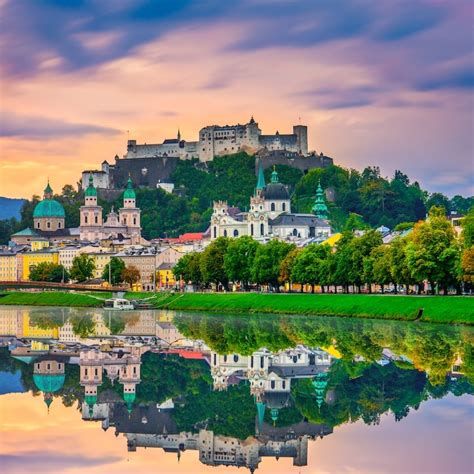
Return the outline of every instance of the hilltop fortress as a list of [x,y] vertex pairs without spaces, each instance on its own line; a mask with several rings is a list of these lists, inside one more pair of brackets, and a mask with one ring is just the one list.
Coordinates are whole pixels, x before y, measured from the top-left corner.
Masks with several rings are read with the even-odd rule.
[[167,138],[161,144],[137,144],[136,140],[128,139],[127,150],[123,157],[115,156],[115,163],[103,162],[101,170],[85,170],[82,174],[82,186],[84,190],[88,185],[89,176],[92,176],[94,187],[105,189],[116,189],[124,186],[129,176],[141,186],[150,187],[160,186],[166,188],[165,184],[170,178],[179,160],[199,159],[203,166],[217,156],[228,155],[243,152],[256,155],[262,163],[263,168],[283,164],[297,168],[306,173],[312,168],[325,167],[333,163],[332,159],[324,155],[308,152],[308,131],[306,125],[293,125],[293,133],[283,134],[264,135],[252,116],[249,123],[223,126],[215,125],[206,126],[200,130],[198,141],[188,141],[182,138],[179,129],[176,138]]

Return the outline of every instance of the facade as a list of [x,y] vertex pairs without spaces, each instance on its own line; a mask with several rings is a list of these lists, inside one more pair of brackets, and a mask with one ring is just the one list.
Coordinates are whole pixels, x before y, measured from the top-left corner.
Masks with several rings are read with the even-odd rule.
[[0,252],[0,281],[16,281],[20,279],[21,269],[19,262],[18,254],[14,252],[6,250]]
[[19,275],[19,280],[29,280],[29,276],[32,269],[41,263],[50,263],[59,264],[59,254],[58,250],[48,249],[44,249],[39,251],[33,252],[26,252],[18,254],[18,258],[19,260],[18,265],[20,266],[21,272]]
[[85,170],[82,172],[81,185],[82,190],[85,191],[89,184],[89,180],[92,176],[93,187],[101,189],[109,189],[110,185],[110,179],[109,181],[110,172],[109,174],[110,168],[108,162],[104,160],[101,166],[101,170]]
[[97,191],[94,185],[92,175],[89,178],[89,184],[85,192],[85,199],[84,204],[80,209],[80,236],[81,240],[97,241],[109,238],[116,238],[120,236],[131,239],[131,244],[137,244],[141,243],[140,211],[136,206],[136,195],[130,178],[128,179],[127,186],[123,195],[123,206],[117,214],[113,208],[103,222],[102,207],[98,205],[97,198]]
[[143,291],[154,291],[155,287],[156,275],[155,276],[156,266],[157,251],[155,247],[141,248],[136,248],[130,247],[115,255],[119,258],[124,261],[126,266],[133,266],[137,268],[140,274],[140,284]]
[[303,240],[307,239],[324,240],[330,236],[331,229],[327,219],[327,209],[322,188],[318,185],[316,200],[313,210],[316,215],[310,214],[299,214],[291,213],[291,201],[287,187],[279,182],[277,171],[273,171],[270,184],[265,185],[262,165],[260,163],[256,189],[254,195],[250,199],[250,210],[245,213],[236,208],[229,207],[227,202],[220,201],[214,202],[213,211],[210,227],[212,240],[221,237],[237,237],[248,234],[258,240],[264,240],[272,238],[278,238],[282,240]]

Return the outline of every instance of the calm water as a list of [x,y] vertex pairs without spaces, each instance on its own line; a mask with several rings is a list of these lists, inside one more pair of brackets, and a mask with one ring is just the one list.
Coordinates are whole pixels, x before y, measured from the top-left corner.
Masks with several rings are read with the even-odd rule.
[[58,472],[171,473],[256,471],[260,473],[413,473],[430,472],[457,473],[473,471],[473,432],[474,330],[464,327],[327,318],[268,316],[223,316],[155,311],[118,313],[95,310],[28,308],[0,308],[0,448],[2,472]]

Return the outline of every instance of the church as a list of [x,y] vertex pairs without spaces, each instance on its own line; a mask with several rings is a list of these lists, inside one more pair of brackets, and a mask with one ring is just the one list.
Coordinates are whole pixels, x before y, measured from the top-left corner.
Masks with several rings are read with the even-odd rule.
[[260,161],[258,171],[258,179],[254,194],[250,199],[250,212],[243,212],[239,209],[228,205],[225,201],[214,202],[210,228],[211,240],[221,237],[239,237],[245,235],[251,236],[257,240],[264,241],[273,238],[292,241],[309,239],[324,240],[331,235],[331,228],[327,219],[327,206],[325,202],[324,193],[319,183],[316,193],[316,200],[312,209],[315,214],[292,213],[290,196],[287,186],[279,182],[278,172],[274,169],[271,175],[271,182],[266,185],[265,182],[262,163]]
[[53,198],[53,191],[48,181],[41,201],[36,204],[33,213],[33,225],[16,233],[11,236],[11,241],[18,245],[30,244],[39,240],[53,243],[77,241],[98,241],[106,239],[129,239],[132,245],[142,244],[140,221],[140,209],[136,207],[136,195],[130,178],[128,179],[127,186],[123,194],[123,207],[116,213],[113,208],[103,221],[103,208],[97,204],[97,190],[93,183],[92,174],[89,178],[89,184],[84,193],[84,204],[80,209],[80,226],[76,228],[66,228],[66,215],[63,205]]
[[84,193],[85,199],[84,204],[80,209],[80,226],[79,228],[81,240],[96,241],[114,237],[130,238],[132,246],[142,243],[141,235],[140,218],[141,211],[136,206],[136,195],[130,178],[128,179],[126,188],[123,195],[123,207],[116,213],[113,208],[103,221],[103,212],[102,207],[98,205],[97,198],[97,188],[94,186],[92,174],[89,177],[89,184]]

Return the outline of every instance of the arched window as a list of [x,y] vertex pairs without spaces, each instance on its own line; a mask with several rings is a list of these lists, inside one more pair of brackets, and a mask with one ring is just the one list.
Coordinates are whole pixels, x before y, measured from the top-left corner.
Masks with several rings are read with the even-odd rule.
[[275,203],[272,202],[271,205],[271,211],[274,212],[275,210]]
[[239,356],[238,355],[234,355],[233,358],[234,363],[237,363],[239,359]]
[[263,356],[260,356],[260,368],[264,369],[262,368],[264,368],[264,360]]
[[58,224],[58,228],[61,228],[61,223],[59,220]]
[[252,237],[254,234],[254,224],[252,223],[250,227],[250,233]]
[[223,360],[225,362],[227,362],[227,355],[224,355]]
[[260,235],[263,236],[264,234],[264,225],[262,222],[260,225]]
[[88,216],[86,215],[85,214],[84,219],[85,224],[89,223],[88,222]]
[[51,224],[48,220],[47,224],[47,228],[50,228],[51,226]]
[[252,369],[254,366],[254,356],[252,354],[250,361],[250,365]]
[[236,237],[238,237],[239,233],[237,229],[236,228],[233,232],[233,236]]
[[271,382],[271,389],[275,389],[275,382],[273,379]]
[[224,233],[224,237],[227,237],[227,231],[225,228]]
[[133,224],[136,225],[137,221],[135,216],[133,219]]
[[40,228],[40,222],[37,223],[37,228]]
[[285,389],[286,387],[286,381],[283,380],[282,383],[282,388]]
[[297,230],[298,229],[294,228],[292,234],[293,232],[293,236],[297,236],[298,234]]
[[98,216],[96,215],[94,219],[95,224],[98,224]]
[[286,203],[282,203],[282,211],[285,212],[286,210]]
[[213,229],[214,238],[218,237],[217,236],[217,228],[215,225]]

